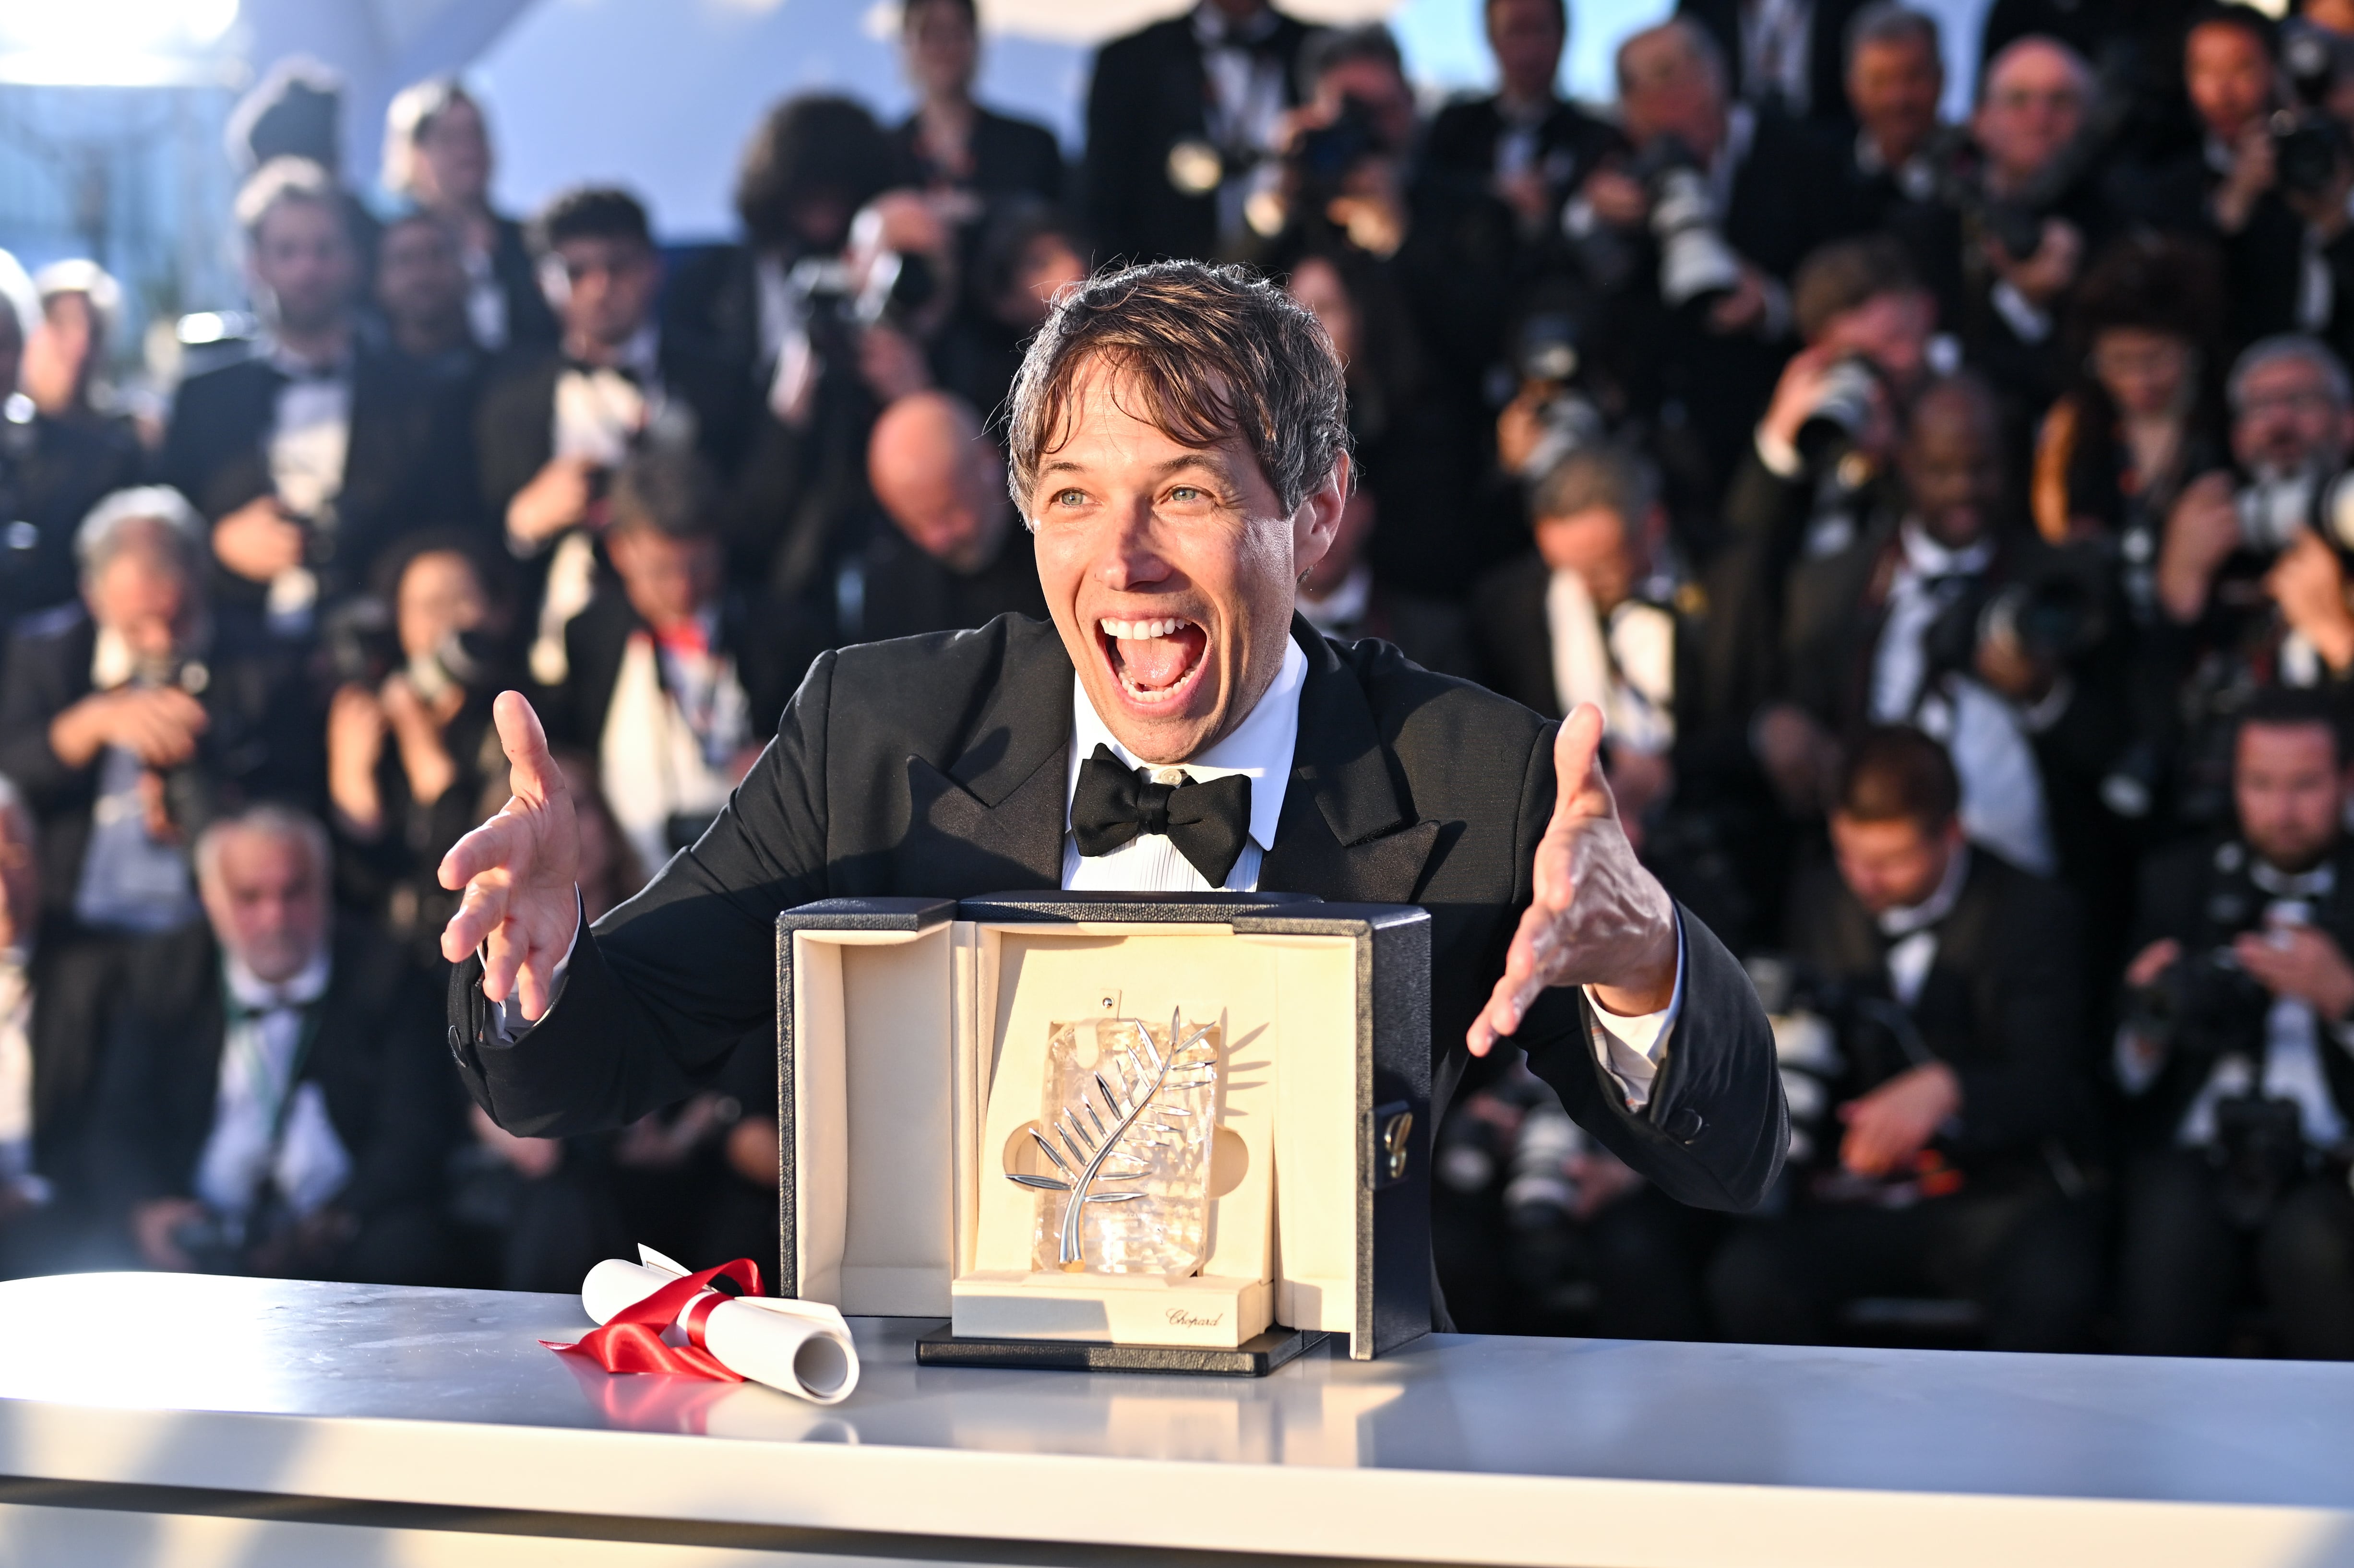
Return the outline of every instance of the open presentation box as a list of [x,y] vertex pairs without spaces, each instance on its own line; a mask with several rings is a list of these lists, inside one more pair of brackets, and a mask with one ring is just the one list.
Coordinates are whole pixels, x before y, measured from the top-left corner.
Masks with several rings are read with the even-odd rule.
[[[799,906],[778,916],[781,1294],[832,1303],[849,1314],[949,1319],[918,1346],[927,1362],[1098,1369],[1265,1372],[1325,1334],[1346,1334],[1351,1357],[1368,1360],[1429,1331],[1429,917],[1416,906],[1327,904],[1298,895],[1044,893],[966,899],[832,899]],[[1186,1277],[1064,1270],[1040,1253],[1042,1195],[1006,1176],[1041,1109],[1046,1044],[1056,1025],[1129,1016],[1166,1023],[1173,1012],[1218,1025],[1217,1122],[1201,1264]]]

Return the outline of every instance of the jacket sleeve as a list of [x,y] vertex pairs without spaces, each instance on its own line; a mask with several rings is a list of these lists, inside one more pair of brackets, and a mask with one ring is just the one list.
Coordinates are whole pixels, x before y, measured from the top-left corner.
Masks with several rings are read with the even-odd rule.
[[44,678],[56,663],[47,641],[19,637],[15,639],[0,679],[0,775],[12,780],[37,811],[46,810],[59,797],[90,777],[90,768],[69,768],[58,756],[49,742],[49,726],[62,707]]
[[2073,901],[2061,887],[2027,883],[2018,897],[2006,902],[1993,947],[1997,959],[1979,984],[1983,1020],[1978,1035],[1982,1049],[1955,1065],[1964,1095],[1958,1141],[1967,1148],[1991,1150],[2027,1145],[2050,1134],[2075,1131],[2089,1114],[2089,1090],[2081,1075],[2084,1017],[2078,921]]
[[824,895],[827,864],[826,739],[835,656],[820,657],[783,716],[778,734],[704,838],[673,857],[645,890],[610,913],[576,943],[558,1001],[537,1023],[506,1041],[482,994],[478,957],[454,968],[450,991],[449,1042],[470,1094],[505,1129],[524,1136],[569,1136],[613,1128],[696,1091],[745,1034],[773,1025],[775,915]]

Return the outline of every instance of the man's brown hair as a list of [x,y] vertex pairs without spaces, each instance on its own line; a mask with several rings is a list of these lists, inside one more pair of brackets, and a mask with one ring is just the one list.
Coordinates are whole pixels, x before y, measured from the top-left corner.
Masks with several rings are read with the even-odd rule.
[[1959,810],[1960,790],[1957,774],[1945,747],[1916,728],[1900,724],[1869,726],[1851,746],[1840,781],[1836,812],[1857,821],[1874,822],[1911,820],[1926,833],[1937,833],[1955,819]]
[[1803,339],[1812,342],[1834,318],[1883,294],[1924,291],[1917,273],[1901,242],[1884,234],[1835,241],[1818,248],[1805,258],[1795,275],[1792,289],[1793,317]]
[[1039,467],[1073,432],[1075,385],[1084,372],[1097,366],[1117,376],[1125,410],[1183,444],[1206,448],[1236,434],[1247,443],[1288,515],[1325,480],[1350,446],[1342,366],[1316,318],[1269,281],[1238,267],[1172,260],[1100,274],[1064,294],[1026,353],[1012,389],[1008,424],[1009,484],[1016,507],[1026,518]]

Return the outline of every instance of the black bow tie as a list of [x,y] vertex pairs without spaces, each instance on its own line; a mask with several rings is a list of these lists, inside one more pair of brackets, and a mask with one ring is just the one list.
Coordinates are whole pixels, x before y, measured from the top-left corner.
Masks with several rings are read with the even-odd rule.
[[1083,856],[1105,855],[1143,834],[1163,834],[1214,887],[1223,887],[1246,842],[1251,780],[1242,774],[1172,785],[1152,782],[1121,764],[1108,746],[1098,745],[1093,756],[1082,763],[1071,809],[1073,836]]

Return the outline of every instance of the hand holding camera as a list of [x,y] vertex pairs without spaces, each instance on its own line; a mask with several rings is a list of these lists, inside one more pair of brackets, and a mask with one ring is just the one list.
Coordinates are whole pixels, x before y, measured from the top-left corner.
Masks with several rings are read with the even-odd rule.
[[2317,534],[2303,532],[2284,549],[2264,579],[2264,586],[2291,628],[2307,640],[2333,671],[2342,673],[2354,667],[2354,610],[2349,607],[2344,567],[2337,552]]
[[267,582],[304,564],[307,533],[275,493],[262,494],[222,517],[213,527],[214,552],[224,567],[239,577],[256,582]]
[[68,768],[86,767],[110,745],[130,751],[150,768],[173,768],[192,759],[209,720],[197,698],[176,686],[128,686],[91,694],[67,707],[50,722],[50,748]]
[[2329,935],[2309,925],[2277,924],[2260,931],[2243,933],[2235,938],[2231,950],[2243,970],[2273,995],[2304,1001],[2325,1021],[2340,1021],[2354,1012],[2354,967]]
[[2243,530],[2237,496],[2229,472],[2214,470],[2187,484],[2167,520],[2157,569],[2156,588],[2161,607],[2177,623],[2190,624],[2203,615],[2215,574],[2243,542]]
[[1985,243],[1987,253],[1999,276],[2037,310],[2047,310],[2073,283],[2084,254],[2084,242],[2081,232],[2062,218],[2048,217],[2042,221],[2038,239],[2031,252],[2021,256],[2009,249],[2002,239],[1990,235]]
[[589,523],[591,512],[601,493],[604,467],[583,456],[560,456],[551,459],[509,502],[505,522],[510,538],[525,546],[538,547],[571,528]]

